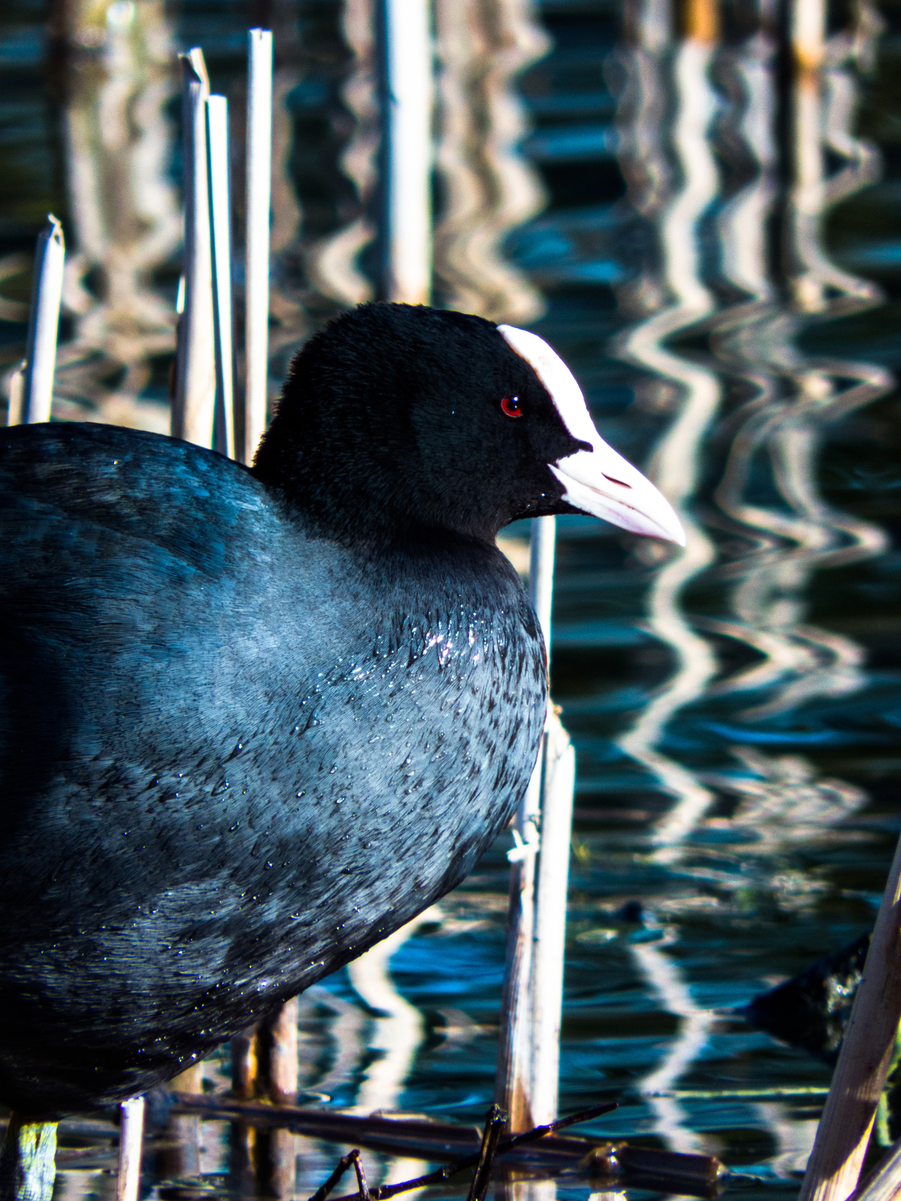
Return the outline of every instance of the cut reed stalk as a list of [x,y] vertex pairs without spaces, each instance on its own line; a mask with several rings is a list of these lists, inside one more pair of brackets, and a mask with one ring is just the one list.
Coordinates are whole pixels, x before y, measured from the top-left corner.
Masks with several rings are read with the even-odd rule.
[[230,459],[235,457],[234,420],[234,386],[235,372],[233,326],[231,211],[229,175],[228,105],[225,96],[211,95],[205,100],[209,187],[209,207],[210,217],[216,389],[213,438],[213,448]]
[[383,189],[382,246],[383,270],[382,293],[385,299],[412,304],[428,303],[431,292],[432,249],[432,222],[431,199],[433,81],[429,0],[380,0],[380,59],[382,83]]
[[206,134],[206,104],[209,88],[202,52],[196,48],[181,56],[183,71],[183,99],[185,236],[183,270],[184,284],[184,308],[179,320],[175,394],[172,407],[171,430],[172,436],[207,447],[212,445],[216,385],[207,143]]
[[23,359],[20,365],[11,372],[7,378],[7,428],[22,423],[24,418],[24,383],[27,364]]
[[20,421],[27,423],[50,421],[65,259],[65,240],[60,222],[51,214],[37,241],[32,298],[27,336],[26,362],[20,406]]
[[117,1181],[116,1186],[116,1201],[137,1201],[139,1193],[144,1127],[145,1101],[143,1095],[124,1101],[120,1107],[120,1125]]
[[530,1069],[532,1037],[532,996],[531,992],[533,939],[535,915],[535,882],[537,829],[544,744],[543,739],[538,761],[515,821],[516,846],[509,854],[511,866],[505,973],[501,1006],[501,1019],[495,1085],[495,1103],[508,1113],[510,1131],[519,1132],[534,1126]]

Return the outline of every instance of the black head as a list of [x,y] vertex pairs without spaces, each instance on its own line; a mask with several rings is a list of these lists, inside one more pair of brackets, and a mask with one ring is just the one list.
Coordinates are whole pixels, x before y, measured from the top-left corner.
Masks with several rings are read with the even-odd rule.
[[[279,489],[321,533],[344,540],[397,535],[412,529],[441,528],[480,538],[493,538],[501,527],[519,517],[592,510],[571,498],[565,477],[551,466],[593,453],[600,440],[582,403],[586,425],[580,426],[547,387],[548,377],[493,323],[471,315],[399,304],[368,304],[340,316],[312,338],[294,360],[275,417],[258,451],[252,472],[262,481]],[[566,368],[540,338],[511,331],[542,346],[567,375]]]

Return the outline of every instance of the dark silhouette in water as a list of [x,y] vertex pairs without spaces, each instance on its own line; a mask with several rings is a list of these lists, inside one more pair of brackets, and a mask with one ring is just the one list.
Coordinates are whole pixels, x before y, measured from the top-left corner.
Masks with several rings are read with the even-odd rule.
[[662,496],[597,436],[572,375],[540,338],[476,318],[408,306],[372,305],[350,312],[311,340],[292,368],[280,407],[251,471],[201,448],[157,436],[97,425],[17,426],[0,438],[0,797],[0,1100],[23,1113],[44,1119],[144,1092],[402,924],[458,883],[509,819],[528,781],[544,719],[547,669],[536,619],[514,573],[493,542],[498,529],[518,516],[589,511],[635,530],[680,540],[680,526]]

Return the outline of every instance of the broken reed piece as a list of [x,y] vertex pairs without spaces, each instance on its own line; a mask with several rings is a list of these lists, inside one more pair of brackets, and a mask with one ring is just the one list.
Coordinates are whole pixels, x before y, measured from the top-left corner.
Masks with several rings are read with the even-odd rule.
[[635,1184],[640,1181],[642,1187],[661,1192],[705,1196],[715,1195],[727,1171],[720,1161],[710,1156],[633,1146],[625,1142],[610,1142],[594,1146],[581,1164],[582,1170],[590,1175],[610,1178]]
[[382,209],[380,216],[380,298],[410,304],[429,304],[431,292],[432,256],[432,171],[433,53],[428,0],[379,0],[377,7],[377,39],[382,117],[381,123],[386,135],[383,154]]
[[50,421],[65,260],[65,241],[60,221],[50,213],[47,224],[38,236],[27,338],[27,344],[19,419],[23,424]]
[[271,31],[255,28],[248,32],[248,65],[246,141],[245,346],[244,438],[238,456],[242,463],[250,465],[266,426],[268,391],[268,351],[272,126],[273,64],[273,41]]
[[878,1105],[893,1055],[901,1011],[901,955],[897,954],[901,939],[901,844],[899,840],[864,966],[863,976],[854,1002],[798,1201],[845,1201],[856,1189]]
[[144,1129],[145,1107],[145,1096],[138,1096],[122,1102],[120,1106],[120,1119],[118,1167],[116,1186],[116,1201],[137,1201],[139,1194]]
[[210,95],[205,98],[209,199],[216,392],[214,412],[213,449],[229,458],[235,458],[234,417],[234,391],[235,371],[233,327],[231,210],[229,176],[228,101],[223,95]]
[[183,100],[185,233],[183,262],[184,302],[177,329],[176,386],[172,405],[171,432],[174,437],[206,447],[212,446],[216,386],[208,162],[206,124],[206,99],[209,95],[209,83],[202,51],[195,48],[180,56],[183,72]]
[[[526,1172],[533,1177],[553,1178],[563,1173],[590,1179],[593,1185],[619,1191],[624,1187],[652,1188],[657,1192],[704,1197],[715,1197],[726,1169],[713,1157],[675,1153],[614,1142],[597,1143],[583,1138],[560,1137],[559,1130],[589,1120],[615,1108],[614,1103],[604,1102],[523,1134],[502,1136],[495,1155],[495,1168]],[[370,1189],[371,1201],[383,1201],[405,1191],[444,1183],[461,1172],[470,1171],[479,1163],[481,1134],[473,1127],[409,1118],[368,1117],[260,1103],[240,1103],[224,1096],[181,1097],[172,1108],[217,1120],[241,1121],[259,1127],[286,1125],[308,1137],[381,1150],[404,1157],[451,1161],[428,1175],[380,1189]],[[57,1163],[81,1166],[105,1166],[116,1153],[109,1144],[116,1131],[110,1123],[79,1123],[75,1132],[71,1122],[63,1125],[80,1138],[102,1139],[102,1146],[67,1148],[58,1153]],[[352,1160],[341,1171],[315,1195],[320,1200],[337,1185]],[[350,1201],[359,1201],[359,1193],[350,1193]],[[165,1145],[154,1140],[159,1153]]]

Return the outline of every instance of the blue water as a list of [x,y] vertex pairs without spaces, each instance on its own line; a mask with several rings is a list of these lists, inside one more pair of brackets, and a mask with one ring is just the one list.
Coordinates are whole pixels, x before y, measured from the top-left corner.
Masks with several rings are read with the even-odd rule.
[[[561,1110],[580,1108],[611,1092],[622,1096],[620,1109],[593,1124],[593,1134],[715,1154],[740,1175],[730,1190],[775,1196],[797,1188],[831,1071],[826,1065],[749,1027],[738,1010],[754,995],[871,928],[901,821],[897,737],[901,714],[901,553],[891,547],[901,520],[901,410],[890,372],[901,367],[901,154],[899,148],[901,13],[887,5],[873,74],[846,70],[858,100],[852,133],[880,145],[883,163],[823,219],[814,240],[835,274],[813,302],[796,299],[802,269],[787,267],[785,169],[775,179],[763,266],[771,291],[750,311],[727,251],[761,231],[722,233],[737,201],[764,172],[740,126],[740,31],[726,27],[726,44],[708,74],[711,130],[683,161],[674,140],[676,42],[647,54],[664,106],[637,142],[636,42],[626,43],[618,5],[547,0],[539,6],[550,52],[521,77],[520,96],[531,127],[523,146],[546,195],[545,209],[506,237],[507,254],[541,293],[546,310],[535,326],[572,364],[605,436],[630,457],[663,471],[671,454],[701,564],[666,592],[674,561],[588,519],[560,519],[552,687],[579,754],[561,1071]],[[396,989],[422,1016],[377,1017],[343,975],[312,990],[301,1002],[303,1097],[315,1104],[360,1105],[375,1096],[380,1067],[384,1105],[463,1120],[481,1120],[491,1099],[503,968],[507,839],[390,960]],[[71,225],[57,81],[46,64],[42,5],[9,0],[0,17],[0,255],[28,254],[43,215],[50,207]],[[351,68],[336,3],[304,1],[272,15],[283,33],[303,249],[360,213],[362,205],[336,160],[354,125],[339,91]],[[236,88],[242,69],[244,7],[183,2],[169,7],[175,46],[204,45],[215,87]],[[289,311],[279,352],[284,356],[336,303],[317,290],[289,239],[275,274]],[[676,200],[706,153],[717,181],[694,217],[666,239]],[[338,1149],[300,1139],[299,1195],[311,1191],[329,1169]],[[149,353],[147,421],[163,421],[169,352],[162,343]],[[208,1186],[227,1187],[227,1130],[210,1124],[201,1165]],[[707,299],[657,337],[654,324],[692,281]],[[22,313],[0,322],[0,364],[5,370],[22,356]],[[1,258],[0,298],[28,300],[28,269]],[[706,387],[716,402],[675,449],[672,431]],[[154,265],[152,286],[171,299],[177,272],[176,248]],[[669,824],[680,798],[693,789],[707,799],[674,837]],[[106,1192],[109,1178],[64,1172],[72,1192]],[[74,380],[67,417],[98,401]],[[372,1153],[369,1174],[417,1172]],[[846,413],[837,397],[856,380],[865,387]],[[822,159],[832,176],[848,163],[833,147]],[[655,705],[667,708],[655,732],[642,725]],[[589,1184],[569,1182],[560,1196],[585,1198]],[[624,920],[623,905],[638,900],[643,921]],[[697,679],[675,695],[674,684],[694,665]],[[695,256],[677,272],[673,265],[688,245]]]

